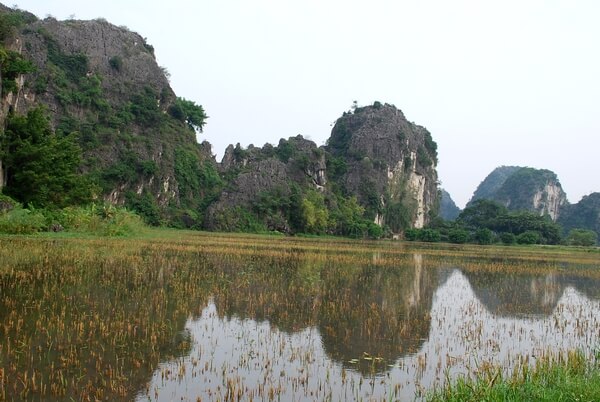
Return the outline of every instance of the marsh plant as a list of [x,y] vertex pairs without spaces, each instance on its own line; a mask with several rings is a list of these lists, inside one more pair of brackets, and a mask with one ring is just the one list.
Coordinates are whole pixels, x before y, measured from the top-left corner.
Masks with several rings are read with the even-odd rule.
[[0,237],[0,400],[154,400],[189,399],[216,400],[325,399],[402,400],[422,396],[459,378],[476,378],[485,370],[497,370],[507,379],[514,370],[525,370],[548,358],[577,348],[587,360],[593,358],[600,326],[598,254],[584,250],[511,248],[416,244],[244,235],[225,235],[163,230],[145,234],[145,238]]

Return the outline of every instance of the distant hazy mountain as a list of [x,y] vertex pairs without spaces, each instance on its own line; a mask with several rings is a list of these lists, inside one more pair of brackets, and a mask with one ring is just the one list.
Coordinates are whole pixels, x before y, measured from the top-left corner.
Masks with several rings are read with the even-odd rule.
[[455,203],[448,192],[441,188],[441,195],[439,215],[445,220],[455,220],[458,216],[460,214],[461,210]]

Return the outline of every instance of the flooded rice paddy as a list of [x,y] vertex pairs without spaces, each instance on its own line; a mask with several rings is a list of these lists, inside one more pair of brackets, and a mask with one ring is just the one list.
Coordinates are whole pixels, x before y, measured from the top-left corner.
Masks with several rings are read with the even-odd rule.
[[337,400],[414,400],[458,377],[502,371],[506,376],[526,369],[541,359],[565,357],[572,350],[580,350],[590,359],[595,359],[600,345],[600,254],[596,251],[529,248],[430,246],[388,242],[362,242],[169,232],[169,237],[143,240],[0,238],[0,400],[136,400],[141,401],[284,400],[288,401]]

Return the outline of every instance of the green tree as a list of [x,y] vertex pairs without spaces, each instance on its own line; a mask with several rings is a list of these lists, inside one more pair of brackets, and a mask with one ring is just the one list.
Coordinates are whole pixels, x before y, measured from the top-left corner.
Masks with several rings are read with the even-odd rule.
[[312,190],[307,192],[302,202],[302,214],[305,231],[309,233],[323,233],[328,225],[329,214],[324,202],[324,198],[322,194],[316,191]]
[[494,235],[492,231],[490,229],[486,228],[481,228],[475,231],[474,237],[475,241],[479,244],[484,245],[492,244],[493,242]]
[[518,235],[516,239],[518,244],[526,244],[524,245],[532,244],[536,244],[540,242],[540,236],[539,232],[535,231],[526,231]]
[[426,242],[439,242],[441,239],[441,235],[439,231],[434,229],[430,229],[428,228],[426,229],[422,229],[419,236],[420,240]]
[[5,95],[16,90],[17,88],[16,78],[21,74],[32,73],[35,69],[33,65],[30,61],[24,59],[19,53],[5,49],[0,45],[0,71],[2,79],[2,95]]
[[592,246],[596,244],[598,240],[598,236],[596,232],[590,230],[582,229],[572,229],[569,233],[567,237],[567,242],[569,245],[580,246]]
[[493,201],[482,199],[480,199],[475,201],[461,212],[457,219],[458,223],[472,229],[485,228],[491,229],[495,228],[498,218],[503,215],[506,215],[507,209],[500,204]]
[[516,243],[517,240],[515,235],[513,233],[507,232],[505,232],[500,235],[500,238],[503,244],[507,245],[511,245]]
[[3,140],[1,156],[7,170],[7,185],[4,189],[5,193],[25,204],[31,204],[37,207],[46,207],[50,206],[61,207],[90,201],[92,193],[92,187],[88,181],[79,174],[78,170],[81,160],[81,150],[77,144],[76,135],[58,136],[52,132],[49,121],[40,107],[29,111],[26,116],[20,115],[9,115],[7,127]]
[[178,97],[173,104],[169,107],[168,111],[171,116],[180,121],[187,124],[190,129],[202,132],[204,126],[208,117],[205,112],[202,106],[196,104],[192,101],[179,97]]
[[462,244],[467,243],[469,240],[469,232],[463,229],[455,228],[457,229],[451,229],[448,234],[448,239],[451,243]]

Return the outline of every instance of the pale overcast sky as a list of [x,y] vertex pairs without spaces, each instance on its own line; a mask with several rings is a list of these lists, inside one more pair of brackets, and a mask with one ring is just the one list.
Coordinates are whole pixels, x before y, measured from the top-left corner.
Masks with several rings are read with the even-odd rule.
[[90,19],[102,17],[117,25],[124,25],[142,35],[154,46],[158,62],[171,73],[171,85],[177,94],[204,106],[210,118],[199,140],[208,139],[219,159],[228,143],[260,145],[301,134],[322,145],[330,135],[332,124],[355,101],[364,106],[376,100],[396,105],[408,119],[429,129],[438,144],[439,158],[438,172],[442,185],[462,208],[484,176],[499,165],[518,165],[555,170],[571,203],[600,187],[600,0],[506,0],[502,1],[352,0],[176,0],[166,1],[144,0],[22,0],[12,4],[44,18],[49,15],[59,19]]

